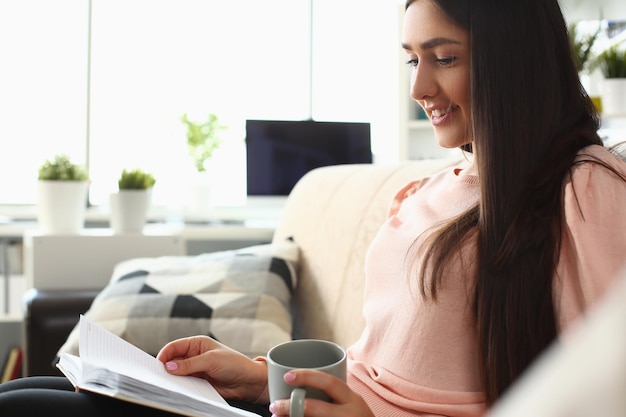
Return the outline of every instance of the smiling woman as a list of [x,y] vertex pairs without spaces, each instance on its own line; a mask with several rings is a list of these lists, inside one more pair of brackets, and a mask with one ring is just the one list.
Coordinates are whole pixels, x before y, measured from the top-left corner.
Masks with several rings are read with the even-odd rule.
[[[362,240],[368,246],[363,263],[363,309],[364,331],[347,349],[347,380],[313,369],[290,370],[283,378],[289,385],[322,390],[332,402],[307,397],[303,405],[304,416],[384,416],[411,417],[418,415],[457,417],[483,417],[553,342],[568,342],[567,336],[581,318],[603,300],[624,265],[626,246],[626,163],[605,146],[598,135],[599,119],[592,102],[581,87],[558,0],[527,0],[523,2],[503,2],[496,0],[408,0],[403,43],[414,66],[412,96],[425,108],[441,145],[467,149],[474,156],[424,178],[413,177],[391,194],[386,217],[373,238]],[[253,359],[207,336],[175,339],[162,347],[157,356],[168,373],[204,377],[227,399],[258,403],[275,416],[289,415],[290,399],[269,398],[266,358]],[[0,384],[0,407],[38,414],[53,409],[64,415],[139,415],[122,403],[111,403],[109,410],[97,406],[92,396],[74,392],[69,384],[53,387],[48,380],[32,377]],[[32,401],[33,396],[24,386],[39,387],[47,396],[46,400]],[[359,20],[364,0],[354,3],[353,20]],[[362,207],[347,211],[370,213],[371,199]],[[360,86],[372,98],[373,80]],[[333,221],[323,225],[345,232],[345,227]],[[352,197],[352,187],[338,187],[339,192]],[[378,190],[369,180],[364,185],[368,191]],[[368,65],[371,56],[355,54]],[[317,227],[312,233],[322,233],[328,227]],[[306,195],[310,201],[317,199],[314,192]],[[295,213],[301,224],[306,215]]]
[[[436,139],[439,145],[444,148],[456,148],[470,143],[469,124],[470,115],[469,94],[470,47],[468,33],[444,15],[439,12],[435,3],[427,3],[425,8],[408,8],[405,17],[403,47],[408,56],[408,63],[412,68],[410,95],[424,110],[433,125]],[[418,26],[416,22],[427,22]],[[435,15],[435,19],[427,17]]]

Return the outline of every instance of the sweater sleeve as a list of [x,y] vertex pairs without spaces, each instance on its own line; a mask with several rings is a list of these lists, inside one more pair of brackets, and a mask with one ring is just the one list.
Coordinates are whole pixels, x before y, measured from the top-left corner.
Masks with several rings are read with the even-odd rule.
[[[571,181],[566,184],[564,191],[564,217],[565,221],[559,275],[562,285],[560,297],[560,323],[564,326],[603,296],[607,289],[617,278],[618,274],[626,265],[626,182],[610,170],[596,163],[583,163],[574,170]],[[626,176],[626,169],[623,164],[616,161],[613,166]]]

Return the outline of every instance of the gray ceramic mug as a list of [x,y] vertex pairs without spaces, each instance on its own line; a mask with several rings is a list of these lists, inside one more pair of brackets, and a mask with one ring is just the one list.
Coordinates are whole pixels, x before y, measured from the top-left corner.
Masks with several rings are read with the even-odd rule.
[[271,402],[282,399],[291,399],[290,417],[303,417],[304,398],[312,398],[326,401],[330,400],[326,394],[319,390],[307,387],[295,387],[284,382],[284,376],[288,371],[296,369],[314,369],[331,374],[345,381],[346,377],[346,352],[341,346],[329,341],[313,339],[301,339],[287,342],[278,345],[269,350],[267,357],[268,367],[268,387]]

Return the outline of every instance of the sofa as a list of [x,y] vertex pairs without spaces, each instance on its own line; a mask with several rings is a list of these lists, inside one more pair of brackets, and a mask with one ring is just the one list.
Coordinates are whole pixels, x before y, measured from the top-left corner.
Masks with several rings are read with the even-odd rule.
[[[458,164],[460,160],[442,159],[405,162],[386,165],[343,165],[315,169],[300,179],[288,198],[282,217],[273,237],[273,242],[282,242],[287,238],[297,243],[300,253],[297,272],[298,282],[293,294],[292,338],[323,338],[348,346],[359,337],[364,324],[361,313],[364,284],[364,259],[369,243],[384,219],[388,204],[394,192],[407,182]],[[608,300],[593,311],[569,337],[569,343],[553,345],[506,397],[496,405],[490,417],[588,415],[624,416],[626,409],[626,398],[623,394],[626,383],[626,335],[623,331],[626,320],[626,270]],[[76,290],[72,291],[54,292],[30,291],[25,300],[25,375],[58,375],[53,362],[59,348],[65,342],[78,320],[79,314],[88,311],[102,292]]]
[[[318,338],[332,340],[346,347],[358,338],[364,325],[361,312],[364,283],[364,259],[369,243],[385,218],[389,202],[396,191],[409,181],[423,177],[459,163],[453,159],[433,159],[385,164],[360,164],[331,166],[312,170],[298,182],[288,197],[280,220],[273,237],[273,243],[288,239],[296,243],[299,249],[299,260],[296,274],[298,283],[293,292],[291,314],[292,321],[291,338]],[[88,312],[99,292],[90,290],[39,291],[33,288],[24,298],[24,375],[59,375],[53,363],[59,349],[66,341],[82,313]]]

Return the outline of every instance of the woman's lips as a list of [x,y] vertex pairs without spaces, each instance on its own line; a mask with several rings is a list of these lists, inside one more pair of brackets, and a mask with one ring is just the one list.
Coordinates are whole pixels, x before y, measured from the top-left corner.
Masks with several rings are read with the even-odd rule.
[[430,117],[432,125],[438,126],[446,122],[450,118],[452,114],[457,108],[456,106],[454,106],[444,109],[435,109],[430,112]]

